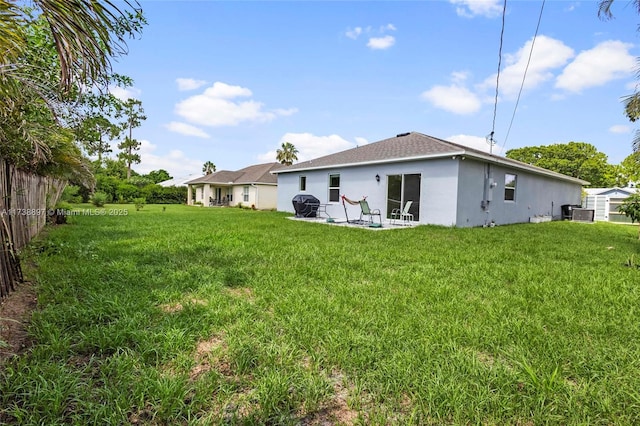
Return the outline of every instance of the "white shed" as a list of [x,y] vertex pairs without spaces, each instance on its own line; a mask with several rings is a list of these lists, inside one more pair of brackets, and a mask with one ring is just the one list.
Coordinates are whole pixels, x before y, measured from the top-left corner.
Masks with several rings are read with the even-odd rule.
[[636,191],[636,188],[584,188],[585,195],[582,204],[585,209],[590,209],[594,210],[594,221],[605,221],[623,223],[629,223],[632,221],[623,214],[618,212],[618,208],[625,199]]

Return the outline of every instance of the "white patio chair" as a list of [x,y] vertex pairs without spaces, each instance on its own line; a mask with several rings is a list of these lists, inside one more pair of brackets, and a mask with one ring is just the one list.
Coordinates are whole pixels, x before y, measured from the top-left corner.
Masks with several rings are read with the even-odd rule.
[[403,209],[393,209],[391,213],[391,218],[392,224],[395,224],[396,220],[400,220],[404,224],[409,224],[409,222],[413,221],[413,214],[409,213],[409,210],[413,202],[414,201],[407,201]]

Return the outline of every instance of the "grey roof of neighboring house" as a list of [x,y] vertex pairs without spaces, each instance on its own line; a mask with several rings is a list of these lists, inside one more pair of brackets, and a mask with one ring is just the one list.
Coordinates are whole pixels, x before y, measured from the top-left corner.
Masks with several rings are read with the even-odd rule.
[[610,188],[585,188],[584,191],[589,195],[606,195],[610,193],[625,193],[628,195],[635,193],[638,189],[631,187],[624,188],[616,187]]
[[236,171],[221,170],[186,182],[188,184],[218,183],[221,184],[268,184],[273,185],[277,184],[277,177],[270,172],[283,166],[279,163],[265,163],[250,166]]
[[402,161],[410,161],[458,155],[462,155],[533,172],[565,180],[569,180],[582,185],[588,184],[588,182],[524,163],[478,150],[417,132],[402,133],[393,137],[322,157],[274,170],[275,174],[308,170],[355,166],[371,164],[390,163]]
[[158,183],[158,185],[165,187],[176,186],[186,186],[186,183],[191,180],[197,175],[195,174],[189,174],[191,175],[175,178],[174,178],[164,181]]

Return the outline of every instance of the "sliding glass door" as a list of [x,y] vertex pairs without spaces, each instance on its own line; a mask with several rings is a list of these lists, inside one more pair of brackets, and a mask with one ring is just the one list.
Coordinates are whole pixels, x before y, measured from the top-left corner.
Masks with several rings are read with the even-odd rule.
[[387,218],[390,218],[391,212],[395,209],[402,209],[408,200],[413,202],[409,211],[413,216],[415,221],[419,220],[420,207],[421,179],[421,174],[406,174],[402,175],[387,175]]

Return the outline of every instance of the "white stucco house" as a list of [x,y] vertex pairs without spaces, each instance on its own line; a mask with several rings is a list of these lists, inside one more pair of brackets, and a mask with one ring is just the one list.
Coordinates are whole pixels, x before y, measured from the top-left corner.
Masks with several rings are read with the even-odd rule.
[[407,201],[412,201],[410,212],[417,223],[449,226],[468,227],[529,222],[531,218],[545,216],[561,219],[561,205],[580,203],[582,187],[588,182],[520,162],[484,152],[416,132],[411,132],[276,170],[278,186],[277,210],[294,213],[292,198],[300,193],[314,195],[326,208],[328,214],[333,218],[358,217],[360,210],[358,206],[347,205],[348,215],[341,200],[342,195],[354,200],[366,198],[371,209],[380,209],[382,217],[389,219],[393,210],[405,206]]
[[583,208],[594,210],[594,221],[604,221],[626,223],[631,223],[631,219],[618,211],[618,208],[627,197],[635,193],[639,190],[635,187],[619,188],[616,187],[612,188],[584,188],[584,196],[582,204]]
[[187,202],[190,206],[199,202],[204,206],[236,206],[240,205],[261,210],[275,209],[277,205],[277,177],[270,172],[283,166],[279,163],[267,163],[254,165],[235,171],[222,170],[187,181],[188,191]]

